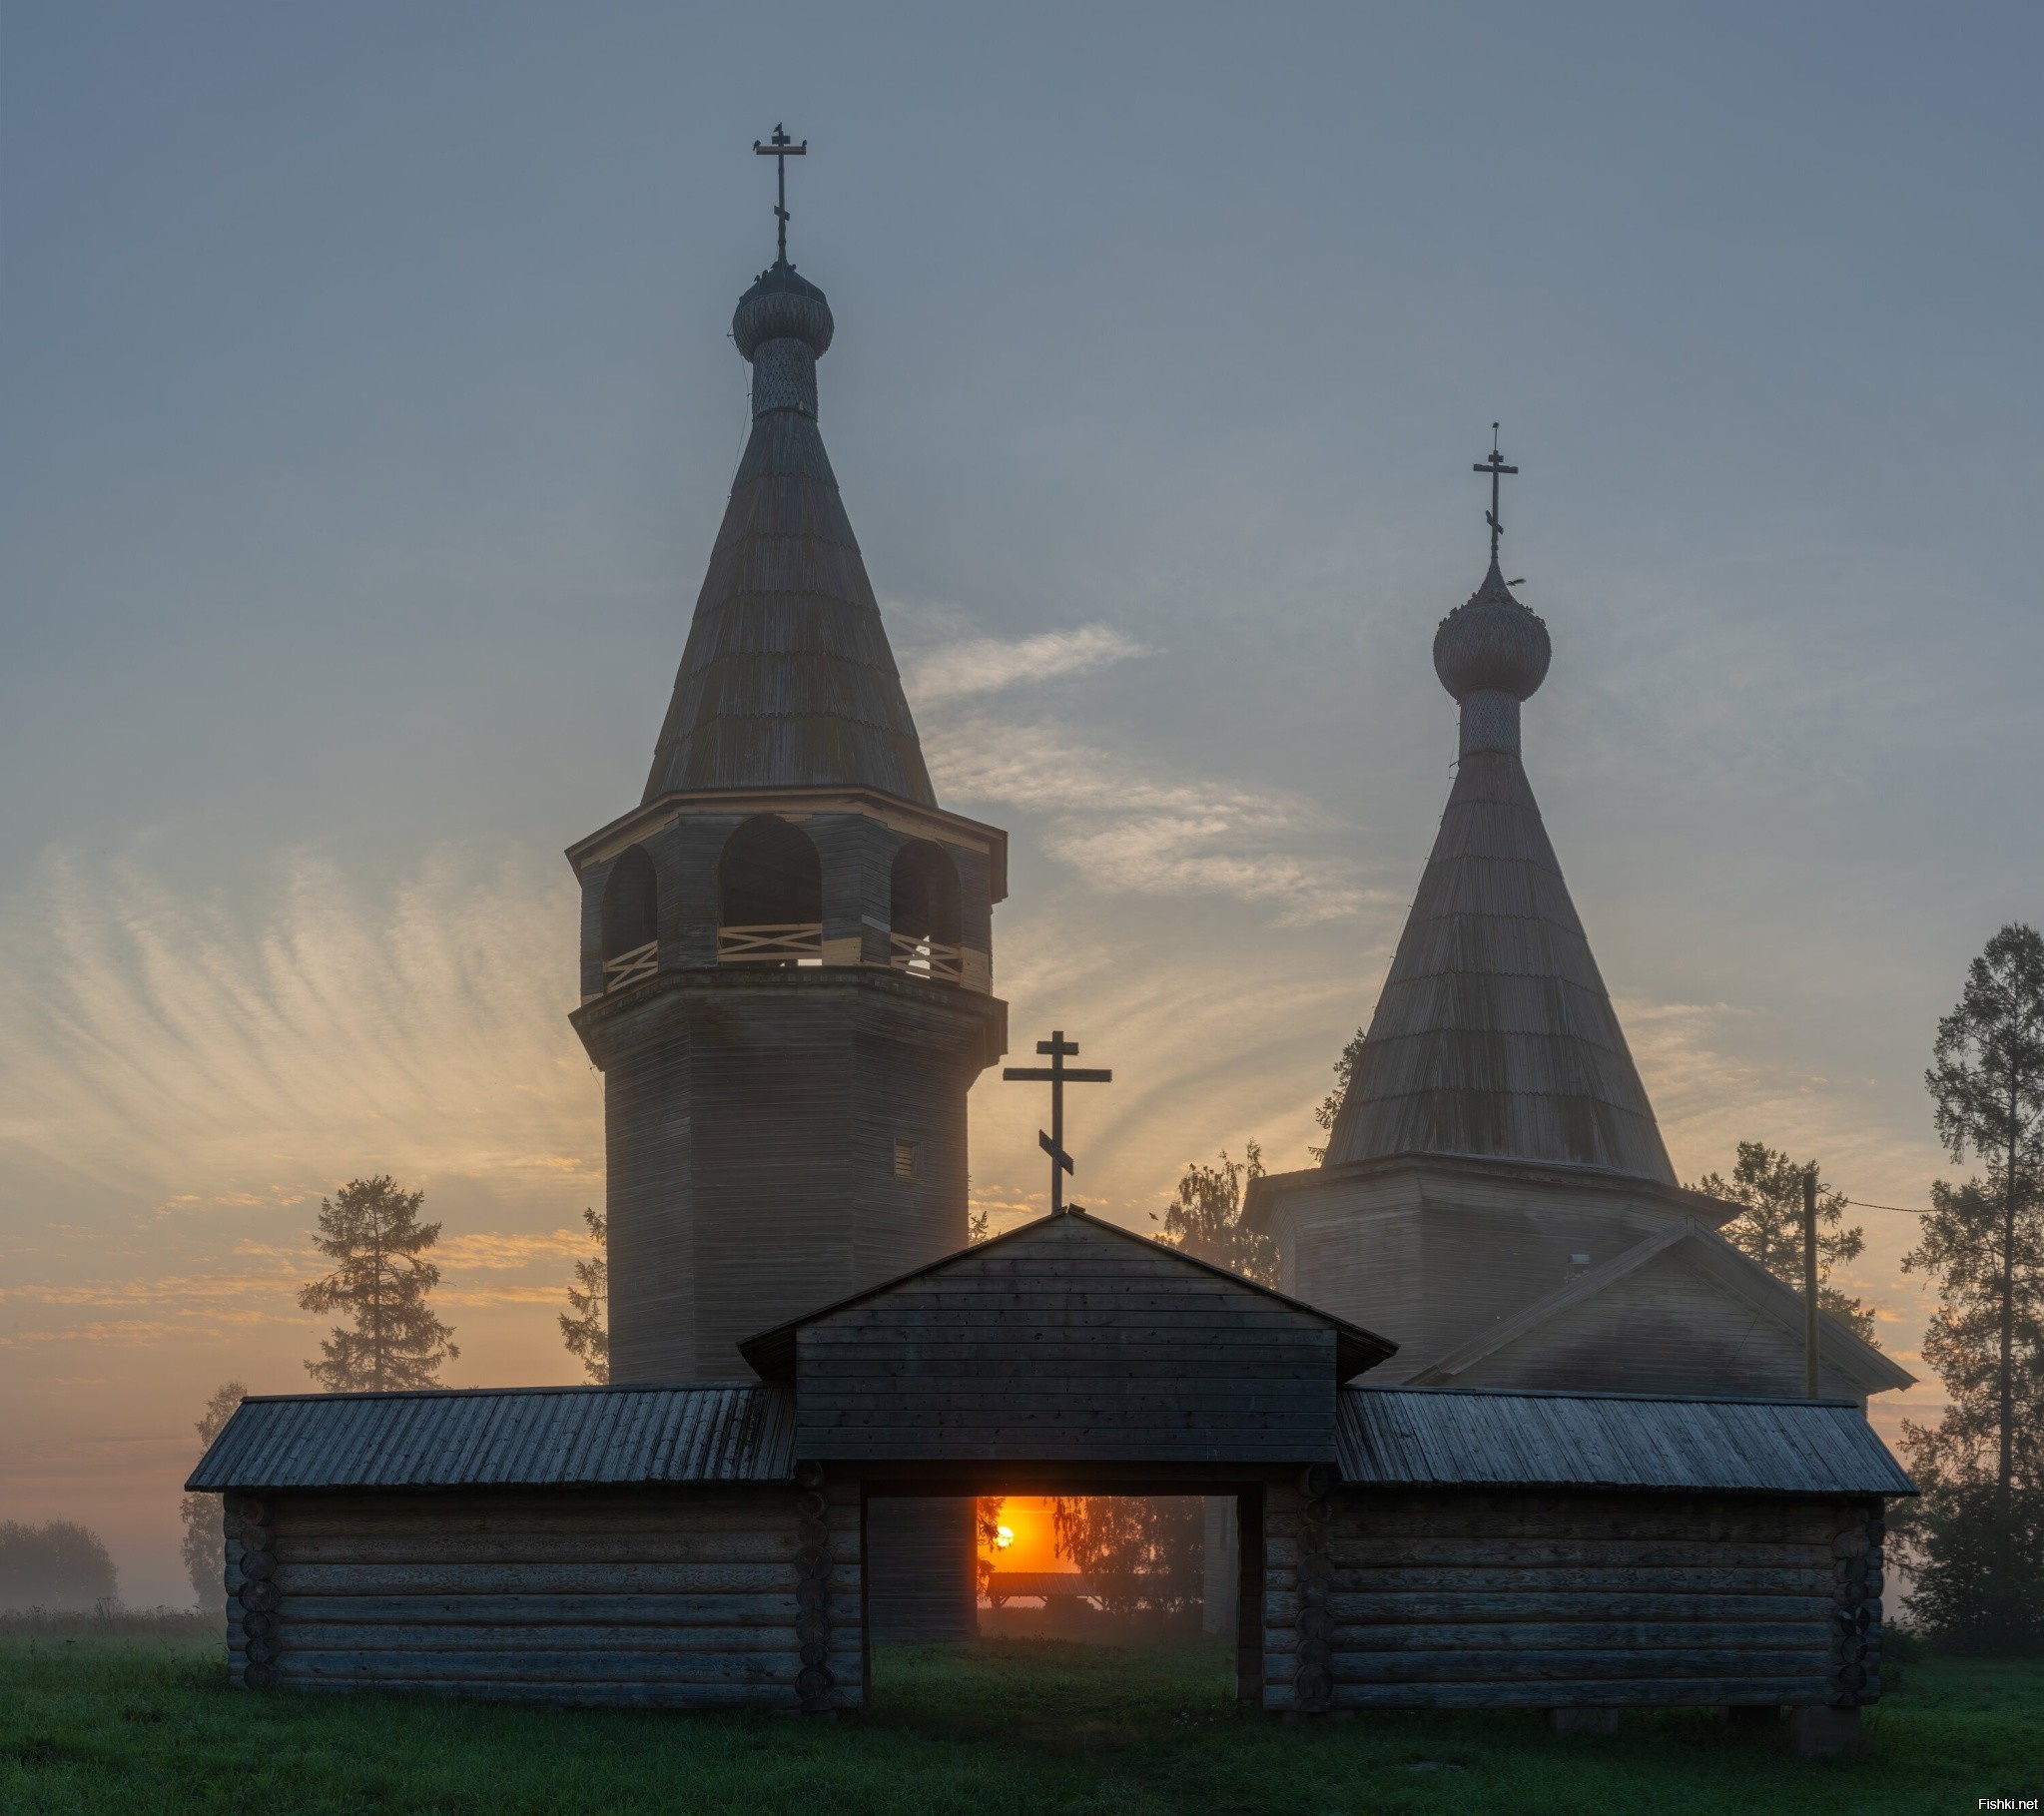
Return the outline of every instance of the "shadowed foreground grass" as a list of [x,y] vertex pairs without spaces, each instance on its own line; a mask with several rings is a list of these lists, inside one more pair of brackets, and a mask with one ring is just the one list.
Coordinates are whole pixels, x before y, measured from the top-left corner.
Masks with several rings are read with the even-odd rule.
[[1291,1726],[1238,1711],[1228,1697],[1225,1657],[1213,1646],[1127,1648],[1025,1639],[880,1651],[875,1708],[851,1720],[547,1710],[334,1695],[233,1694],[214,1644],[177,1639],[0,1637],[0,1808],[10,1812],[477,1812],[702,1811],[840,1816],[903,1811],[989,1816],[1075,1812],[1136,1816],[1167,1812],[1487,1812],[1563,1816],[1589,1811],[1922,1814],[1973,1810],[1978,1798],[2037,1796],[2044,1781],[2044,1665],[1937,1662],[1905,1666],[1905,1687],[1869,1714],[1864,1757],[1831,1765],[1794,1761],[1767,1741],[1726,1736],[1702,1712],[1628,1715],[1618,1740],[1555,1740],[1536,1716],[1396,1714]]

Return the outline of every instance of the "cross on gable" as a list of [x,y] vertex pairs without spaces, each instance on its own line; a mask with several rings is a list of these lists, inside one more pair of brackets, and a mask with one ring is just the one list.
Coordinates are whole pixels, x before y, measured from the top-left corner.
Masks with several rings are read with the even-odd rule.
[[787,227],[790,217],[786,207],[786,159],[791,156],[805,156],[807,151],[806,139],[797,145],[786,132],[783,124],[778,122],[771,140],[765,143],[755,140],[753,148],[757,156],[773,156],[777,162],[777,204],[776,209],[779,263],[785,264]]
[[1065,1041],[1062,1030],[1053,1030],[1049,1040],[1036,1042],[1036,1051],[1051,1058],[1049,1067],[1007,1067],[1003,1074],[1005,1081],[1048,1082],[1051,1086],[1051,1132],[1039,1131],[1039,1145],[1051,1159],[1051,1211],[1054,1216],[1063,1212],[1063,1176],[1074,1171],[1074,1164],[1063,1146],[1063,1087],[1067,1083],[1112,1081],[1112,1070],[1101,1068],[1072,1068],[1064,1065],[1065,1058],[1078,1055],[1078,1043]]

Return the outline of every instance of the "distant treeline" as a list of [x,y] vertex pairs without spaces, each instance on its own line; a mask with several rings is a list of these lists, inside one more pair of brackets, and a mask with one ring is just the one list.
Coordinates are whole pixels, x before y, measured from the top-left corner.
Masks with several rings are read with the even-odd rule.
[[117,1570],[103,1542],[94,1531],[75,1521],[57,1520],[37,1527],[16,1521],[0,1521],[0,1611],[47,1610],[88,1610],[118,1597]]

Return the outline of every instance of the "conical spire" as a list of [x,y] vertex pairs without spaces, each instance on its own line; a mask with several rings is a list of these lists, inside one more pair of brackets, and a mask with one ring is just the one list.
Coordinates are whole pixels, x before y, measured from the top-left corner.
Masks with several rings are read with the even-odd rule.
[[739,351],[753,366],[753,425],[701,591],[646,789],[647,802],[676,791],[827,785],[865,786],[932,807],[936,800],[875,597],[817,426],[816,359],[831,343],[834,324],[825,296],[782,257],[741,298],[732,325]]
[[1552,646],[1544,623],[1513,597],[1495,556],[1481,588],[1439,626],[1434,651],[1437,674],[1462,709],[1461,761],[1440,829],[1332,1133],[1324,1163],[1336,1165],[1406,1152],[1588,1166],[1674,1185],[1675,1179],[1654,1115],[1557,863],[1520,758],[1519,709],[1546,676]]

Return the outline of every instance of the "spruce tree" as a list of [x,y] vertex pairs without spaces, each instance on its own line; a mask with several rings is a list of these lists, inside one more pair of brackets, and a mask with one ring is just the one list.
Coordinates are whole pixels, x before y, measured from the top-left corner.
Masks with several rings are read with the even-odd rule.
[[307,1362],[308,1372],[328,1391],[418,1389],[435,1386],[440,1366],[460,1353],[450,1341],[452,1329],[433,1315],[427,1296],[441,1279],[437,1266],[419,1258],[438,1241],[441,1225],[417,1222],[423,1192],[403,1193],[388,1175],[345,1183],[332,1201],[324,1198],[314,1243],[339,1265],[334,1273],[301,1289],[298,1304],[315,1313],[341,1312],[352,1320],[352,1329],[338,1325],[321,1345],[324,1360]]
[[1976,1158],[1985,1169],[1958,1187],[1939,1181],[1905,1266],[1934,1276],[1942,1301],[1927,1330],[1923,1353],[1947,1388],[1948,1408],[1934,1428],[1905,1423],[1905,1446],[1925,1499],[1909,1523],[1923,1560],[1912,1605],[1934,1630],[1973,1649],[2008,1650],[2044,1645],[2044,938],[2028,925],[2003,926],[1972,962],[1961,1000],[1940,1023],[1927,1080],[1938,1134],[1955,1162]]
[[[1792,1161],[1785,1151],[1773,1150],[1761,1142],[1740,1141],[1731,1179],[1711,1172],[1693,1189],[1740,1207],[1739,1215],[1720,1227],[1718,1233],[1784,1283],[1801,1292],[1803,1281],[1803,1178],[1817,1163]],[[1864,1250],[1863,1229],[1842,1226],[1845,1195],[1825,1185],[1819,1174],[1816,1194],[1819,1306],[1848,1325],[1864,1341],[1875,1344],[1873,1312],[1860,1302],[1826,1283],[1833,1266],[1853,1260]]]
[[580,1361],[592,1382],[605,1385],[609,1379],[609,1337],[607,1327],[607,1218],[586,1206],[583,1215],[595,1247],[595,1255],[573,1263],[573,1271],[578,1284],[565,1291],[571,1310],[558,1316],[565,1348]]
[[[223,1507],[220,1495],[186,1493],[181,1499],[182,1554],[201,1612],[224,1613],[225,1605]],[[248,1391],[240,1381],[230,1381],[218,1388],[210,1398],[201,1419],[195,1424],[202,1456],[224,1429]]]

